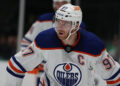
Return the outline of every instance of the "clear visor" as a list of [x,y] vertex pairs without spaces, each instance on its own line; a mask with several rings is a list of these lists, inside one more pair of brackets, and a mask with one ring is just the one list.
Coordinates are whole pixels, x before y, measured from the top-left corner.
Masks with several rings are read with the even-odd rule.
[[57,28],[61,28],[70,29],[72,26],[72,22],[70,21],[66,21],[58,19],[55,19],[54,26],[57,30]]

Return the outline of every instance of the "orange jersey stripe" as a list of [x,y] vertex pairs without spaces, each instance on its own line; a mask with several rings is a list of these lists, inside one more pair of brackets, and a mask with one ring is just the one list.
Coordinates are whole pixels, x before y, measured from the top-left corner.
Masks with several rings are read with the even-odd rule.
[[10,66],[15,72],[20,73],[26,73],[14,67],[11,61],[9,59],[9,64]]
[[116,79],[118,80],[110,81],[106,81],[108,85],[109,84],[114,84],[120,82],[120,78]]
[[41,63],[38,67],[39,69],[39,71],[44,71],[44,67]]
[[62,47],[54,48],[41,48],[37,45],[35,40],[34,39],[35,46],[40,49],[45,50],[52,50],[63,49]]
[[97,55],[95,55],[88,53],[80,51],[74,50],[72,51],[85,54],[91,56],[96,57],[101,55],[104,50],[105,52],[105,49],[103,49],[101,53]]
[[[99,56],[105,51],[105,47],[100,54],[96,55],[95,55],[88,53],[80,51],[74,50],[72,51],[76,52],[81,53],[95,57]],[[54,50],[61,49],[65,49],[61,47],[55,48],[41,48],[37,45],[35,40],[34,40],[36,47],[41,49],[44,50]]]
[[43,79],[43,86],[45,86],[45,81]]
[[37,46],[39,48],[43,50],[53,50],[62,49],[64,48],[59,47],[61,48],[57,47],[59,48],[41,48]]
[[34,70],[30,71],[26,72],[28,73],[33,74],[38,74],[39,70],[39,68],[35,68]]

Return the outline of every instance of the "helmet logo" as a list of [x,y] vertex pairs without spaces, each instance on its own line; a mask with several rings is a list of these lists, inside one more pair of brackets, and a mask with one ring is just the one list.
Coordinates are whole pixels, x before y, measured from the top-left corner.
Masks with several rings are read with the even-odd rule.
[[60,10],[64,12],[65,12],[66,9],[68,9],[68,7],[64,6],[60,9]]

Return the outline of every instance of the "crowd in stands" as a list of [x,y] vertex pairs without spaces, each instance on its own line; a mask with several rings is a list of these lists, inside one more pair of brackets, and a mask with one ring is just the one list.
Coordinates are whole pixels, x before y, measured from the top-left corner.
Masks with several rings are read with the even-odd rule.
[[17,39],[16,32],[14,30],[9,32],[5,31],[0,31],[0,59],[9,59],[10,57],[11,56],[16,53],[16,51]]

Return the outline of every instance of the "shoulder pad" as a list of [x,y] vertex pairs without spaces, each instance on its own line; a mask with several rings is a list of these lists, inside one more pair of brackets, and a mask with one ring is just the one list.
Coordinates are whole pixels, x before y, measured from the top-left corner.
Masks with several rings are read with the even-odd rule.
[[61,47],[61,43],[57,36],[56,32],[55,32],[54,28],[50,28],[52,29],[49,29],[39,33],[40,34],[36,37],[35,42],[37,46],[43,49],[47,49],[47,48],[51,49]]
[[75,50],[83,52],[96,56],[100,55],[101,53],[105,48],[105,47],[103,43],[96,35],[83,29],[81,29],[80,32],[80,40],[78,44],[75,48]]

